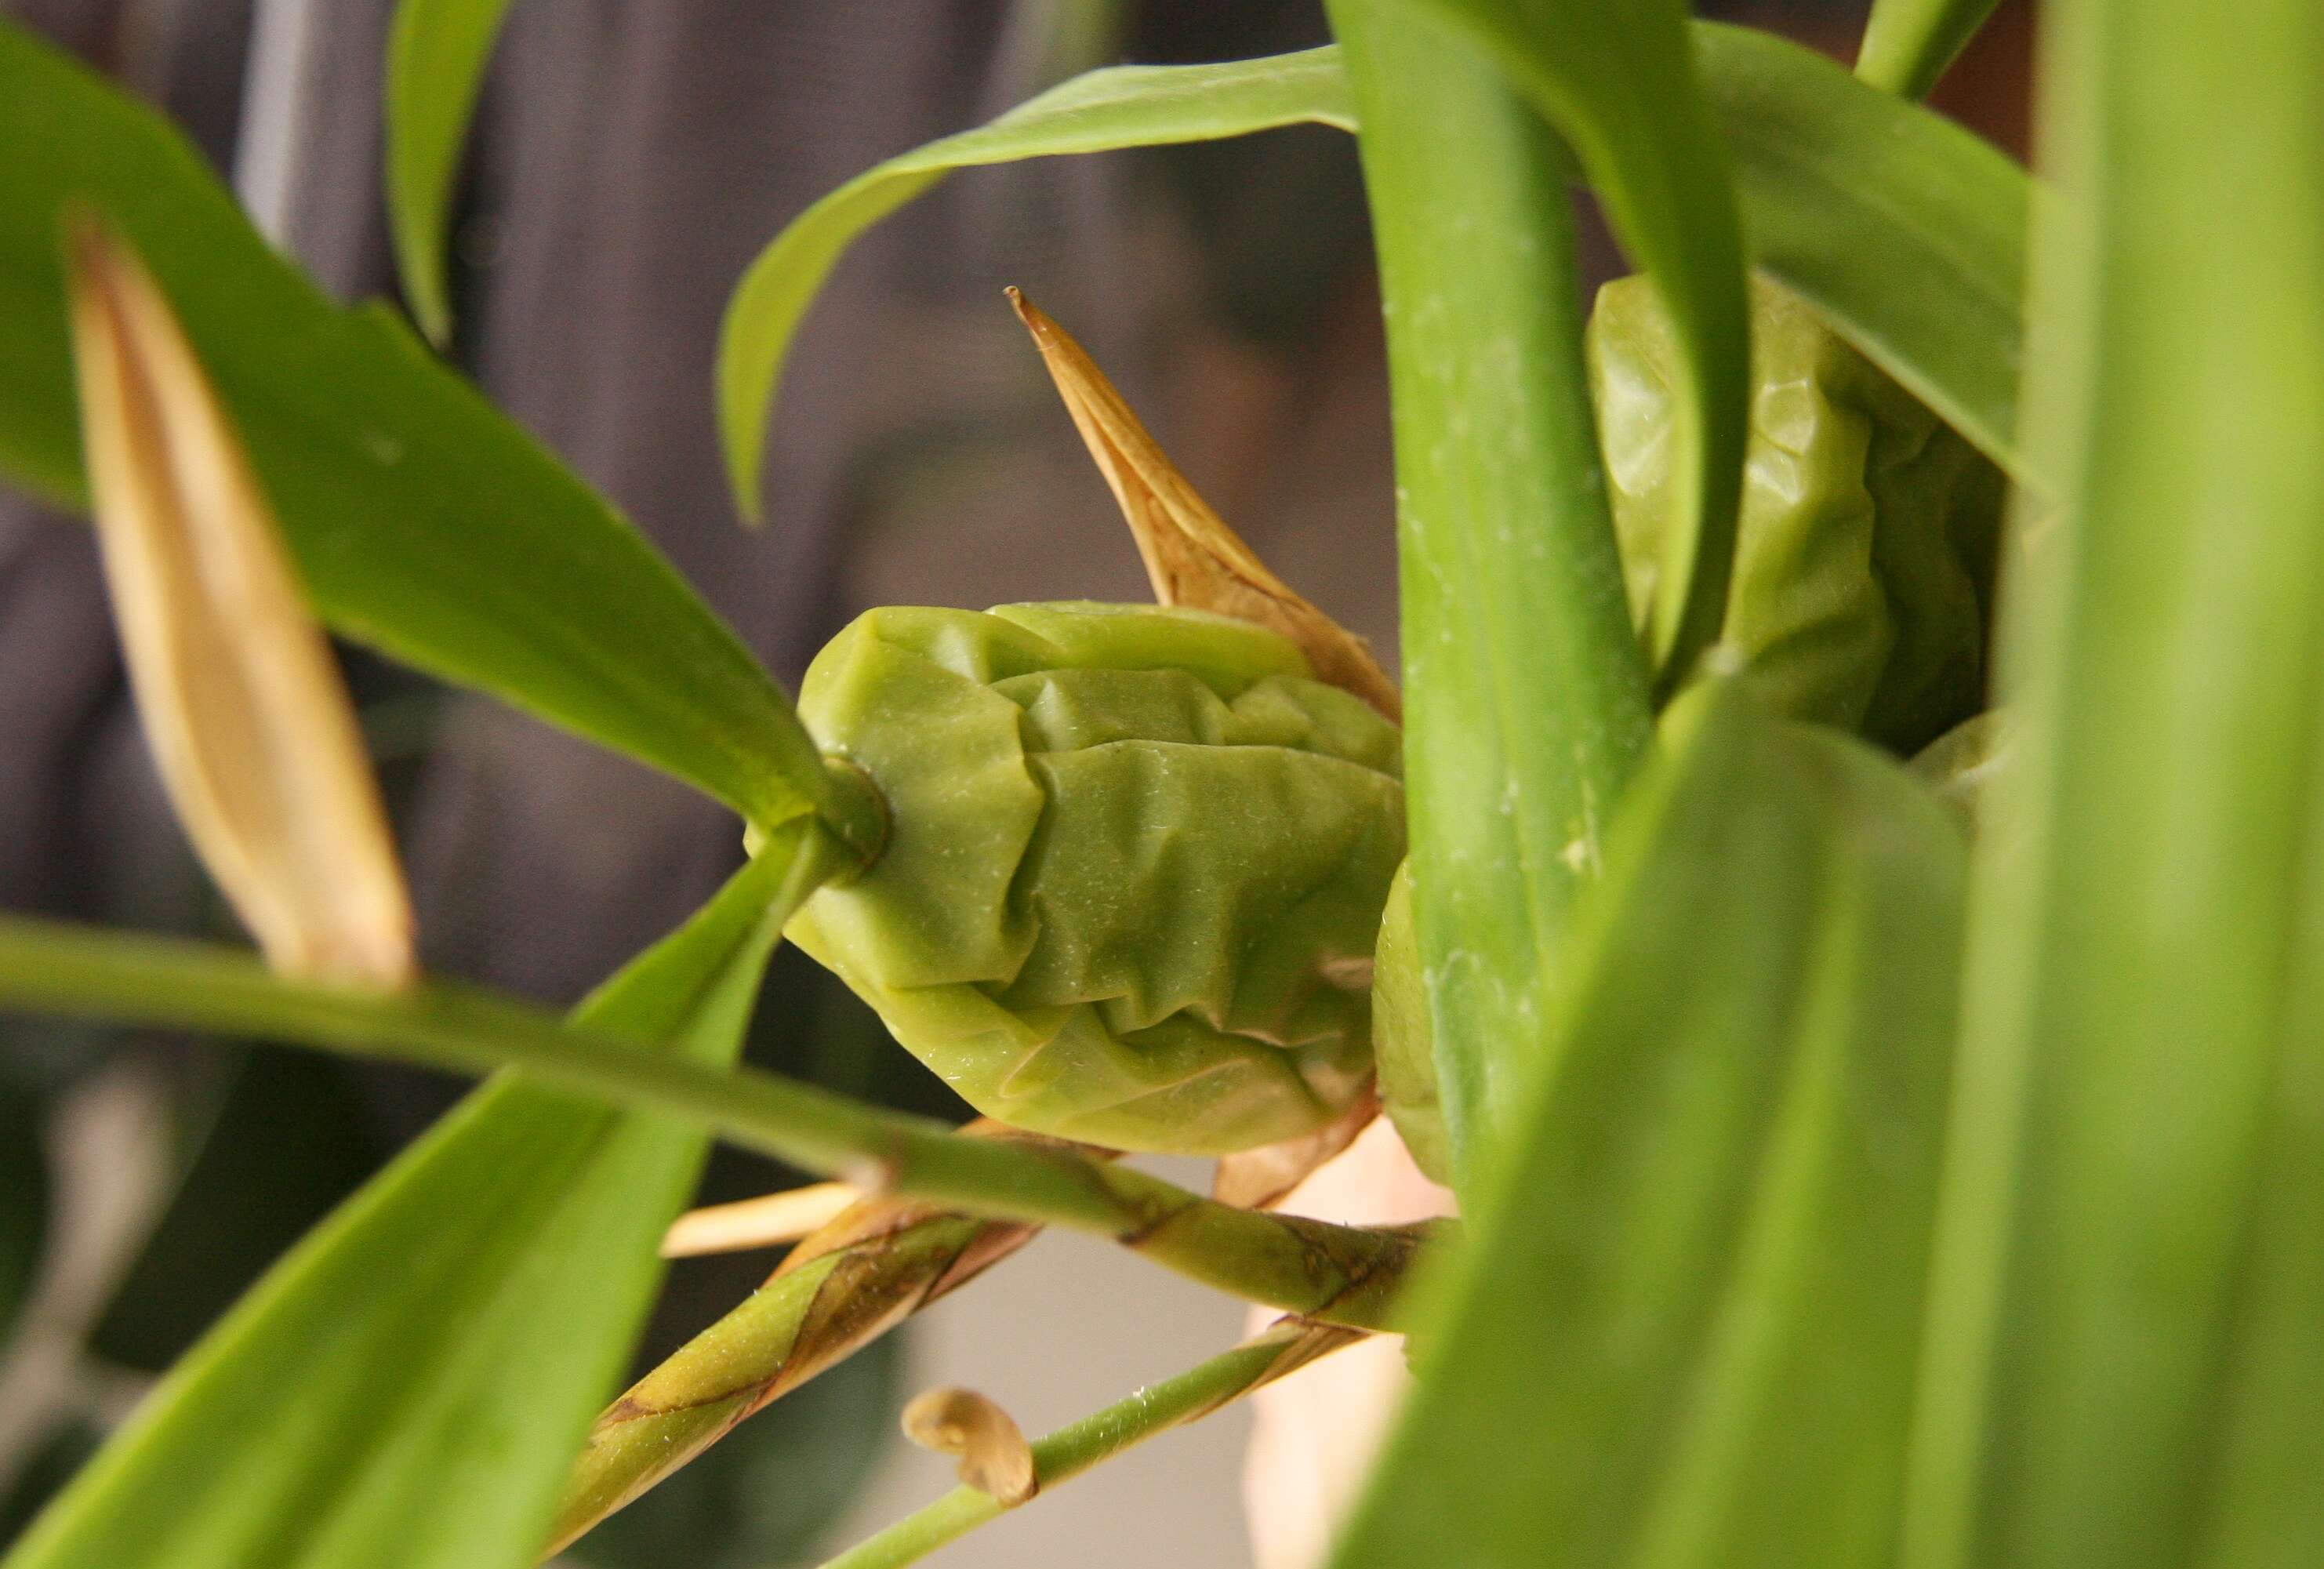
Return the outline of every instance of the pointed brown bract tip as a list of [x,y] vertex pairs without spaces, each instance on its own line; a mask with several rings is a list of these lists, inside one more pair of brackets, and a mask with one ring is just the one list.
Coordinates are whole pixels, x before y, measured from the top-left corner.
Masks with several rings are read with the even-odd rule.
[[1090,454],[1118,501],[1149,577],[1158,604],[1198,609],[1246,620],[1283,634],[1301,649],[1317,678],[1350,691],[1400,724],[1400,696],[1365,643],[1284,583],[1202,498],[1143,426],[1109,379],[1065,329],[1012,288],[1005,292],[1030,334]]
[[975,1391],[956,1388],[939,1388],[917,1396],[905,1408],[900,1426],[908,1437],[921,1447],[957,1456],[959,1479],[965,1484],[989,1495],[1004,1507],[1015,1507],[1034,1497],[1039,1486],[1034,1456],[1017,1423],[997,1404]]
[[414,973],[411,917],[400,868],[344,685],[235,431],[162,292],[124,238],[100,219],[86,212],[69,217],[64,238],[73,342],[90,494],[109,594],[142,724],[158,770],[198,855],[276,970],[309,978],[374,986],[400,985]]

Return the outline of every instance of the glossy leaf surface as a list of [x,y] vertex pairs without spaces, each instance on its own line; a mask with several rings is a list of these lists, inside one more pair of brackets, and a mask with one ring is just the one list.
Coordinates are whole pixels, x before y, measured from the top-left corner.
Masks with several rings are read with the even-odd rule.
[[734,493],[746,517],[760,516],[760,471],[767,416],[796,328],[833,266],[858,234],[955,169],[1049,156],[1219,139],[1307,121],[1353,128],[1347,91],[1332,51],[1317,50],[1277,57],[1193,67],[1115,67],[1078,76],[1010,111],[987,125],[925,145],[877,166],[823,198],[784,229],[751,264],[729,304],[722,333],[717,390],[723,438]]
[[1421,1382],[1335,1563],[1346,1569],[1456,1563],[1469,1569],[1654,1565],[1655,1569],[1880,1569],[1894,1542],[1953,1031],[1966,846],[1945,808],[1887,757],[1836,733],[1778,719],[1729,691],[1684,697],[1664,724],[1663,752],[1633,787],[1600,881],[1582,899],[1549,1019],[1551,1050],[1526,1095],[1518,1138],[1470,1210],[1471,1243],[1416,1310]]
[[1646,666],[1628,623],[1582,370],[1570,208],[1555,142],[1480,48],[1449,27],[1388,0],[1342,0],[1330,10],[1369,128],[1360,143],[1380,259],[1397,448],[1401,604],[1415,917],[1452,1173],[1463,1189],[1512,1104],[1513,1087],[1541,1047],[1547,977],[1577,887],[1597,863],[1603,830],[1649,734]]
[[2059,195],[2039,234],[2034,306],[2049,336],[2030,386],[2030,438],[2060,480],[2061,508],[2028,529],[2001,661],[2015,758],[1982,798],[1957,1139],[1950,1155],[1914,1504],[1903,1562],[1913,1569],[2243,1569],[2314,1563],[2324,1551],[2324,11],[2275,0],[2068,0],[2045,10],[2042,133]]
[[175,128],[20,29],[0,23],[0,146],[41,152],[0,159],[0,473],[65,503],[85,499],[60,257],[60,224],[76,204],[101,208],[151,264],[242,435],[318,610],[336,631],[448,679],[482,688],[686,779],[761,823],[778,822],[823,799],[825,773],[775,684],[656,551],[597,494],[420,346],[383,309],[338,309],[270,248]]
[[[502,1078],[478,1090],[291,1252],[160,1386],[134,1418],[7,1558],[8,1569],[489,1569],[533,1562],[581,1435],[620,1371],[660,1271],[655,1244],[690,1187],[706,1143],[698,1130]],[[750,865],[695,919],[623,971],[576,1011],[576,1023],[667,1043],[666,1049],[707,1064],[732,1060],[786,910],[787,855],[770,853]]]
[[391,32],[385,88],[386,180],[388,209],[400,278],[413,317],[431,343],[447,343],[453,322],[447,269],[449,215],[467,133],[484,71],[511,0],[401,0]]

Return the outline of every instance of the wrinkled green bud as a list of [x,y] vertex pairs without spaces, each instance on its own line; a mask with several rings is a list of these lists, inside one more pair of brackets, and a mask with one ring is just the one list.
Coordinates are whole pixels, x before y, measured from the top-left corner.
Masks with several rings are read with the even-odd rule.
[[1435,1183],[1449,1184],[1449,1146],[1443,1116],[1421,963],[1412,915],[1412,883],[1408,863],[1398,868],[1385,909],[1377,943],[1373,1002],[1374,1043],[1379,1090],[1382,1104],[1417,1168]]
[[1217,1154],[1311,1131],[1352,1102],[1370,1070],[1371,955],[1388,885],[1406,845],[1398,730],[1357,697],[1315,680],[1292,642],[1252,624],[1193,611],[1085,604],[1004,605],[988,613],[898,607],[864,614],[820,653],[806,676],[798,712],[820,746],[863,769],[885,798],[890,825],[884,850],[862,877],[810,899],[788,933],[875,1008],[897,1038],[981,1111],[1011,1125],[1117,1148]]
[[[1983,693],[1987,624],[2003,486],[1999,472],[1914,397],[1818,321],[1796,298],[1761,280],[1753,287],[1753,393],[1743,498],[1724,641],[1741,653],[1756,692],[1779,712],[1858,731],[1909,753],[1978,708]],[[1670,535],[1680,450],[1674,429],[1677,346],[1655,293],[1642,278],[1611,282],[1600,291],[1586,335],[1593,395],[1630,603],[1640,620],[1653,599],[1663,540]]]

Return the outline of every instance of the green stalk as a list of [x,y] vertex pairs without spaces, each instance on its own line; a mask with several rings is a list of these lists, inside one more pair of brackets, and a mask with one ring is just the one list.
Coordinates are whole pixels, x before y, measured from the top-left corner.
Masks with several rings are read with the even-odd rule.
[[1997,0],[1875,0],[1856,64],[1856,73],[1868,83],[1901,97],[1915,100],[1924,97],[1995,8]]
[[[551,1555],[699,1455],[742,1420],[835,1364],[1022,1246],[1038,1229],[1026,1224],[982,1220],[907,1200],[868,1197],[802,1241],[762,1287],[633,1384],[599,1417],[573,1470],[548,1550]],[[1038,1145],[1040,1137],[980,1121],[966,1132]]]
[[1456,1183],[1468,1188],[1478,1156],[1540,1042],[1551,964],[1578,889],[1597,865],[1604,827],[1651,734],[1648,671],[1627,608],[1583,372],[1565,152],[1479,45],[1397,0],[1333,0],[1328,6],[1360,111],[1363,169],[1379,253],[1395,423],[1414,903]]
[[[275,1040],[476,1074],[514,1066],[544,1083],[622,1105],[659,1110],[709,1128],[742,1145],[874,1191],[910,1195],[992,1218],[1061,1225],[1115,1240],[1192,1278],[1248,1299],[1360,1328],[1386,1328],[1393,1289],[1422,1239],[1416,1232],[1370,1231],[1229,1208],[1132,1169],[1109,1167],[1063,1149],[1036,1149],[958,1136],[936,1121],[890,1113],[798,1082],[754,1070],[723,1071],[640,1051],[620,1038],[573,1028],[524,1004],[460,988],[427,984],[388,994],[272,978],[246,954],[181,940],[128,936],[21,918],[0,918],[0,1004],[81,1017]],[[818,828],[804,876],[828,876],[851,858]]]
[[[697,1456],[742,1421],[888,1332],[906,1317],[1017,1250],[1037,1229],[925,1209],[919,1215],[849,1237],[843,1244],[801,1260],[816,1242],[805,1242],[772,1279],[626,1391],[598,1418],[575,1466],[546,1553],[551,1555]],[[867,1208],[896,1209],[890,1201],[873,1201]]]
[[[1352,1330],[1286,1320],[1227,1352],[1082,1419],[1032,1444],[1038,1488],[1045,1491],[1162,1431],[1199,1419],[1259,1388],[1363,1337]],[[986,1492],[963,1486],[827,1562],[822,1569],[892,1569],[916,1562],[1004,1512],[1004,1506]]]

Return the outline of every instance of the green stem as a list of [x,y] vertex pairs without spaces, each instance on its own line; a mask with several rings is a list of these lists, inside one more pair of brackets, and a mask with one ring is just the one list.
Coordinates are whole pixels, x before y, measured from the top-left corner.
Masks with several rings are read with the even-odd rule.
[[[1047,1491],[1160,1432],[1193,1421],[1363,1336],[1353,1332],[1286,1320],[1240,1346],[1053,1433],[1031,1445],[1040,1490]],[[822,1569],[893,1569],[917,1561],[1005,1512],[991,1495],[964,1485],[827,1562]]]
[[595,1422],[576,1463],[550,1536],[550,1555],[698,1456],[751,1415],[849,1356],[913,1314],[1011,1253],[1035,1232],[1035,1228],[873,1199],[800,1245],[765,1285],[627,1389]]
[[[1229,1208],[1146,1175],[1065,1151],[960,1137],[933,1120],[893,1114],[798,1082],[753,1070],[724,1071],[645,1051],[621,1037],[567,1026],[527,1005],[464,988],[429,984],[386,994],[270,977],[250,955],[212,946],[15,918],[0,918],[0,1005],[152,1026],[271,1039],[472,1073],[517,1068],[545,1083],[614,1103],[669,1112],[798,1167],[994,1218],[1060,1225],[1113,1239],[1188,1277],[1250,1300],[1364,1328],[1386,1327],[1392,1290],[1421,1241],[1417,1232],[1370,1231]],[[848,857],[834,851],[812,857],[818,865],[845,865]]]
[[1524,1066],[1538,1050],[1549,976],[1574,897],[1597,863],[1604,828],[1652,734],[1646,662],[1630,622],[1584,376],[1567,180],[1572,160],[1476,43],[1401,0],[1331,0],[1327,6],[1360,114],[1360,154],[1380,261],[1396,447],[1415,925],[1422,954],[1456,1186],[1465,1186]]
[[1907,99],[1924,98],[1994,9],[1997,0],[1875,0],[1856,64],[1856,74],[1868,83]]

